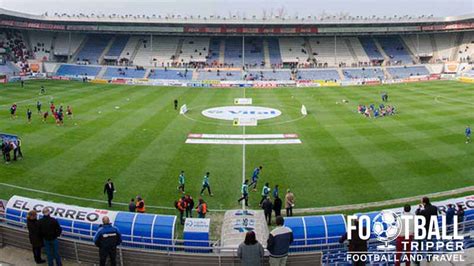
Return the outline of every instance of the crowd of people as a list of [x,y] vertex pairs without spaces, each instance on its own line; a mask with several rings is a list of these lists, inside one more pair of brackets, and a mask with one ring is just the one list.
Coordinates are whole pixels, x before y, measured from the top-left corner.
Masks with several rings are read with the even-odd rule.
[[[16,161],[23,158],[23,155],[21,150],[21,146],[22,142],[20,138],[14,138],[2,137],[1,139],[0,137],[1,143],[1,148],[3,159],[6,164],[9,164],[12,160]],[[13,159],[12,156],[12,152],[13,154]]]
[[376,118],[394,115],[396,112],[395,106],[391,105],[389,105],[385,106],[383,103],[378,106],[374,105],[376,104],[371,104],[367,106],[365,105],[358,105],[357,110],[358,113],[370,118]]

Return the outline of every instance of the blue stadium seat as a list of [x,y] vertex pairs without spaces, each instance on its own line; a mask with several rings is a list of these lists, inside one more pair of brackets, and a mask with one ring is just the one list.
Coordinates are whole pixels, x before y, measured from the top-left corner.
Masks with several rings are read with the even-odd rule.
[[58,70],[57,69],[56,75],[61,76],[74,76],[72,77],[79,76],[86,76],[93,77],[98,75],[101,69],[101,67],[93,66],[73,65],[61,65]]

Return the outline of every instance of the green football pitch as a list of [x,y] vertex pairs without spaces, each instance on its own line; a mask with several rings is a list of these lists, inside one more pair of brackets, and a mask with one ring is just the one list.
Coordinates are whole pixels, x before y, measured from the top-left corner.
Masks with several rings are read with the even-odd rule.
[[[78,198],[104,200],[103,185],[107,178],[112,178],[117,190],[115,201],[125,203],[138,194],[142,195],[148,205],[173,207],[173,203],[180,195],[177,190],[179,170],[186,171],[186,191],[198,199],[204,173],[209,171],[214,197],[204,196],[211,209],[224,209],[237,208],[242,180],[242,168],[245,161],[245,176],[249,179],[255,166],[263,165],[258,191],[250,194],[250,208],[257,208],[263,183],[278,184],[282,195],[288,187],[295,193],[297,208],[317,207],[370,202],[413,196],[465,187],[474,183],[474,143],[466,144],[464,133],[466,125],[474,125],[474,85],[445,81],[378,86],[258,89],[245,89],[245,95],[253,100],[253,105],[275,108],[283,113],[277,118],[260,121],[258,127],[246,127],[246,134],[265,134],[296,133],[303,144],[287,145],[246,145],[244,154],[242,145],[207,145],[185,144],[188,133],[231,134],[242,134],[242,128],[233,126],[231,121],[215,120],[203,116],[200,111],[212,107],[233,105],[233,99],[244,96],[244,89],[128,86],[58,81],[27,81],[24,89],[14,83],[0,86],[0,132],[14,134],[22,138],[23,160],[0,165],[0,182],[36,190],[35,192],[17,188],[0,186],[0,198],[7,199],[14,194],[80,205],[106,208],[105,204],[85,201]],[[356,112],[358,104],[380,104],[381,91],[388,91],[390,105],[396,106],[398,114],[377,119],[364,117]],[[43,110],[48,110],[52,98],[56,105],[72,106],[74,119],[65,118],[64,126],[56,126],[51,116],[45,124],[36,110],[36,100],[43,102]],[[173,99],[188,105],[189,111],[185,117],[173,109]],[[12,103],[18,103],[18,119],[10,119],[9,110]],[[31,108],[34,114],[32,124],[27,123],[26,108]],[[303,118],[299,110],[303,103],[310,114]],[[77,197],[77,199],[46,194],[42,191]],[[40,85],[45,85],[47,95],[39,96]],[[123,205],[114,209],[125,209]]]

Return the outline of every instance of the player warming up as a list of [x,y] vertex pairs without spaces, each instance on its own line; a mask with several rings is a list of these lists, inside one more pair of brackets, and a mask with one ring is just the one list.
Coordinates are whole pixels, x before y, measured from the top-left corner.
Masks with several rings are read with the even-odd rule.
[[466,142],[466,144],[470,143],[471,139],[471,130],[470,126],[467,126],[465,130]]
[[179,187],[178,185],[177,190],[181,191],[184,195],[185,193],[185,178],[184,171],[181,171],[178,179]]
[[29,125],[31,122],[32,112],[28,107],[27,112],[27,118]]
[[249,188],[253,186],[253,191],[257,191],[257,189],[256,189],[259,176],[260,172],[263,168],[264,167],[260,166],[256,168],[255,168],[252,175],[252,181],[249,186]]
[[174,101],[174,109],[177,110],[178,110],[178,101],[176,98]]
[[204,189],[207,189],[210,196],[212,197],[213,195],[211,192],[211,188],[209,182],[209,177],[210,173],[208,171],[203,178],[202,189],[200,193],[201,197],[202,196],[204,191],[206,190]]

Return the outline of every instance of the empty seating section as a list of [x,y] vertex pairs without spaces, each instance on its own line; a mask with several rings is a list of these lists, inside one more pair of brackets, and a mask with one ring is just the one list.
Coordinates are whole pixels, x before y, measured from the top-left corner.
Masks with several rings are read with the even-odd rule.
[[245,47],[244,62],[246,66],[253,67],[263,67],[264,65],[263,39],[262,38],[258,38],[248,37],[250,38],[245,38]]
[[397,36],[383,36],[381,37],[377,37],[377,40],[386,54],[389,58],[390,62],[393,64],[412,64],[413,60],[409,53],[406,49],[401,39]]
[[133,36],[129,38],[126,44],[119,57],[119,59],[124,60],[131,61],[135,51],[136,50],[138,45],[142,38],[141,36]]
[[219,64],[220,50],[221,39],[217,38],[211,38],[210,41],[209,47],[209,51],[207,57],[206,63],[209,65],[217,65]]
[[0,74],[6,74],[10,75],[14,73],[18,73],[19,71],[9,64],[4,64],[6,65],[0,65]]
[[209,52],[209,46],[210,38],[202,37],[185,37],[183,40],[182,45],[179,56],[179,62],[186,64],[192,62],[206,63],[206,58]]
[[242,79],[242,75],[241,71],[230,71],[220,70],[222,71],[218,72],[215,70],[211,71],[207,71],[203,70],[204,71],[199,71],[198,75],[198,79],[201,80],[240,80]]
[[465,32],[464,34],[463,41],[460,47],[459,46],[458,58],[462,61],[472,61],[474,57],[474,32]]
[[56,73],[56,75],[61,76],[85,76],[94,77],[98,75],[101,69],[101,67],[97,66],[93,66],[73,65],[61,65],[58,69]]
[[383,60],[384,59],[383,56],[378,49],[376,45],[374,39],[373,41],[372,37],[359,37],[359,40],[362,46],[370,60],[375,61]]
[[406,44],[414,54],[414,55],[422,57],[433,56],[433,48],[431,42],[431,35],[425,34],[421,34],[419,35],[410,35],[402,36],[402,37]]
[[291,78],[291,72],[288,70],[282,70],[268,71],[270,70],[264,71],[260,71],[254,70],[252,71],[248,71],[247,73],[246,80],[290,80]]
[[344,39],[346,39],[349,41],[355,54],[357,58],[357,61],[363,63],[369,63],[370,61],[370,59],[367,54],[358,37],[348,37]]
[[305,40],[302,38],[297,37],[295,38],[280,38],[279,41],[280,51],[283,63],[295,63],[304,64],[309,62],[309,53],[306,47]]
[[225,39],[224,63],[228,66],[233,67],[237,67],[242,66],[242,39],[237,37],[231,37]]
[[100,57],[109,43],[111,39],[111,35],[89,35],[84,45],[77,55],[76,57],[76,61],[86,61],[92,64],[99,64]]
[[84,34],[71,34],[69,40],[69,34],[67,33],[59,33],[56,37],[53,44],[54,48],[54,54],[64,56],[73,55],[81,45],[84,40],[85,36]]
[[444,61],[448,61],[452,60],[451,55],[452,57],[453,50],[455,46],[456,35],[452,33],[441,33],[439,34],[435,34],[435,40],[438,56],[437,60],[438,59]]
[[171,66],[174,61],[177,51],[179,41],[179,37],[162,36],[158,37],[153,35],[152,51],[153,49],[153,63],[155,63],[159,66]]
[[122,52],[127,44],[129,39],[129,35],[117,35],[115,39],[104,57],[106,59],[111,59],[118,60]]
[[35,58],[39,60],[46,61],[50,59],[52,43],[53,39],[54,33],[51,32],[33,31],[29,33],[30,45],[31,48]]
[[282,59],[280,51],[280,47],[279,42],[277,38],[272,37],[267,39],[268,46],[269,52],[269,57],[270,63],[272,67],[281,65],[282,63]]
[[411,76],[419,76],[428,75],[430,74],[428,70],[425,66],[412,66],[408,67],[388,67],[387,70],[394,79],[399,79],[408,78]]
[[384,79],[384,73],[382,69],[380,68],[355,68],[353,69],[343,69],[342,71],[346,79],[372,79],[376,78],[380,79]]
[[191,80],[192,78],[192,71],[188,71],[186,74],[186,71],[181,69],[175,70],[177,69],[170,69],[166,70],[162,69],[152,69],[154,70],[150,71],[149,79],[159,79],[180,80]]
[[134,65],[145,66],[151,66],[152,64],[153,51],[151,49],[150,41],[150,37],[148,36],[144,36],[139,38],[138,43],[139,41],[139,47],[134,59],[133,58],[133,63]]
[[340,77],[338,72],[334,69],[325,69],[323,70],[299,70],[297,74],[297,78],[300,80],[340,80]]
[[316,59],[318,66],[337,66],[340,64],[345,64],[350,65],[356,62],[350,51],[346,44],[346,38],[338,38],[336,39],[332,37],[322,37],[320,38],[312,38],[309,40],[314,58]]
[[145,76],[146,71],[145,69],[141,69],[139,70],[133,67],[130,68],[126,67],[108,67],[105,72],[103,76],[105,78],[144,78]]

